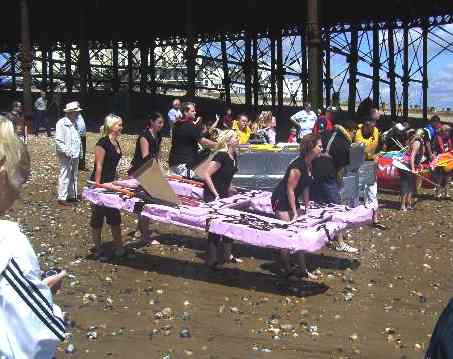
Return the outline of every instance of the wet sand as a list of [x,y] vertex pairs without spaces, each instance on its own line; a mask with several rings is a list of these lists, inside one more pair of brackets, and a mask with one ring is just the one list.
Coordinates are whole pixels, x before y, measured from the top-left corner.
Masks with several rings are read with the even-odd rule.
[[[452,231],[452,200],[434,201],[429,190],[422,193],[413,212],[398,212],[398,196],[391,193],[381,194],[382,221],[389,229],[382,231],[364,226],[348,232],[348,241],[360,249],[360,254],[352,256],[325,249],[309,258],[310,265],[321,276],[318,282],[289,283],[280,278],[274,250],[235,245],[235,254],[243,259],[243,263],[225,265],[224,271],[214,272],[203,265],[205,234],[161,225],[153,225],[154,235],[162,244],[137,249],[134,255],[124,259],[103,263],[92,258],[89,251],[91,244],[89,230],[90,206],[86,201],[66,209],[56,205],[57,165],[53,140],[32,137],[29,147],[33,159],[32,178],[22,193],[22,197],[9,214],[10,219],[19,221],[40,257],[42,269],[53,267],[66,268],[71,275],[65,281],[63,289],[55,299],[67,313],[72,325],[74,352],[70,354],[64,352],[69,343],[62,343],[58,357],[87,358],[207,358],[211,359],[304,358],[422,358],[434,324],[450,297],[453,286],[451,277]],[[124,135],[122,143],[124,155],[120,172],[125,173],[133,151],[134,137]],[[87,166],[91,171],[81,173],[80,188],[91,173],[94,144],[98,135],[89,134]],[[122,217],[124,236],[135,228],[135,217],[127,214]],[[105,243],[112,239],[106,227],[103,236]]]

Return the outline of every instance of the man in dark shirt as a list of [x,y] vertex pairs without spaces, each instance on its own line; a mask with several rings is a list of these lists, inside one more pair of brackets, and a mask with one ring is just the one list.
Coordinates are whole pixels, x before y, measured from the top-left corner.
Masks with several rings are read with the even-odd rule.
[[[347,121],[344,126],[335,125],[333,132],[324,132],[321,136],[321,138],[325,152],[319,157],[312,162],[312,170],[314,181],[310,191],[311,198],[317,203],[326,204],[331,203],[338,204],[341,202],[340,193],[340,185],[343,175],[344,168],[349,164],[349,154],[357,126],[355,122],[351,121]],[[349,253],[355,253],[359,250],[344,242],[342,233],[338,233],[336,240],[332,244],[333,249]]]
[[312,164],[313,168],[313,174],[315,181],[312,192],[314,201],[324,203],[340,203],[339,190],[339,183],[341,183],[344,168],[349,164],[349,154],[351,145],[356,129],[356,123],[352,121],[348,121],[344,126],[336,125],[333,132],[324,132],[321,137],[325,152],[318,158],[314,160]]
[[202,158],[199,154],[199,145],[214,148],[216,147],[216,143],[203,136],[201,125],[199,121],[195,121],[196,116],[195,103],[187,102],[182,104],[183,117],[176,121],[173,128],[172,144],[169,156],[170,173],[180,175],[191,179],[194,175],[193,169],[201,162]]

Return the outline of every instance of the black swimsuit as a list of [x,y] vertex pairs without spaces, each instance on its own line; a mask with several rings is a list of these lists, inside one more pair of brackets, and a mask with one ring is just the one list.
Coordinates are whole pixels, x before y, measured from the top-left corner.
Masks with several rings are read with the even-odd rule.
[[294,192],[296,200],[296,207],[300,209],[300,205],[298,199],[302,194],[305,189],[310,187],[313,183],[313,177],[309,173],[307,165],[304,158],[300,156],[291,163],[286,171],[284,178],[282,179],[274,190],[272,194],[271,203],[272,201],[272,207],[274,211],[290,211],[290,206],[287,193],[287,189],[289,176],[292,169],[297,169],[300,171],[301,175],[299,182]]
[[[212,181],[221,199],[222,198],[228,197],[230,186],[234,175],[238,169],[237,164],[236,155],[233,160],[227,152],[219,152],[213,157],[212,161],[216,162],[220,164],[220,168],[212,175]],[[207,202],[213,201],[215,197],[208,187],[205,183],[204,190],[204,200]]]

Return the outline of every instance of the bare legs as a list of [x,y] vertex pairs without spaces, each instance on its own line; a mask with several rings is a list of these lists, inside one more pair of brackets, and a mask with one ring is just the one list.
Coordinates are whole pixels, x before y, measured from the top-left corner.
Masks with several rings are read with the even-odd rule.
[[[109,227],[111,227],[111,231],[115,248],[115,256],[120,256],[124,255],[125,251],[123,245],[120,225],[113,225]],[[92,238],[95,248],[95,257],[99,257],[103,255],[101,244],[101,239],[102,227],[100,228],[92,228]]]
[[120,255],[124,254],[124,250],[122,240],[121,229],[120,225],[112,225],[111,227],[111,231],[113,239],[114,244],[116,249],[115,250],[115,255]]
[[215,269],[217,265],[220,265],[230,261],[231,256],[232,252],[232,246],[233,240],[224,237],[210,233],[208,235],[208,247],[206,263],[211,268]]
[[[295,280],[299,279],[295,276],[295,268],[291,264],[290,251],[286,249],[282,249],[280,252],[280,257],[284,271],[288,279]],[[303,251],[297,251],[296,254],[297,262],[303,275],[305,275],[311,279],[317,279],[317,277],[309,272],[306,265],[305,254]],[[289,212],[285,211],[276,211],[276,217],[283,221],[290,222],[290,217]]]
[[96,255],[97,256],[101,254],[101,234],[102,228],[91,228],[92,232],[92,239],[95,247],[95,251]]
[[149,219],[143,216],[139,215],[138,222],[138,228],[141,233],[141,235],[142,241],[147,242],[151,241],[150,240],[149,221]]
[[405,211],[412,208],[412,192],[408,192],[410,193],[403,194],[401,197],[401,210]]

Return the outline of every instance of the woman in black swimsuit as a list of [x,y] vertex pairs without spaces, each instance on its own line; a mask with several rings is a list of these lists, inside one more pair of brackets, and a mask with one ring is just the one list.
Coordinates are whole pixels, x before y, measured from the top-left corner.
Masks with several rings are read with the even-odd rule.
[[158,112],[152,112],[147,118],[145,130],[139,136],[136,143],[134,155],[131,163],[131,167],[128,172],[129,175],[133,175],[135,171],[139,169],[143,164],[149,160],[154,159],[158,160],[160,154],[160,150],[162,138],[160,131],[162,130],[164,122],[163,116]]
[[[307,212],[309,205],[309,189],[313,182],[312,171],[312,160],[316,158],[321,154],[322,148],[322,143],[319,135],[315,134],[308,134],[301,139],[300,146],[300,154],[289,166],[284,177],[279,183],[273,192],[271,200],[273,209],[277,218],[284,221],[290,221],[296,218],[300,213],[300,204],[298,198],[302,196],[304,207],[302,213]],[[290,250],[281,250],[281,256],[283,265],[287,278],[293,280],[296,278],[295,273],[295,269],[291,267],[290,260]],[[318,279],[307,270],[305,260],[304,253],[299,250],[298,255],[299,264],[302,271],[302,275],[314,279]]]
[[[101,137],[97,143],[95,149],[95,159],[94,168],[91,176],[91,180],[98,184],[108,183],[110,186],[115,187],[111,182],[115,181],[117,166],[122,156],[122,152],[118,140],[122,130],[123,126],[121,117],[111,114],[105,117],[104,125],[101,128]],[[121,232],[121,216],[119,210],[103,206],[93,205],[93,209],[90,224],[92,231],[92,237],[95,245],[96,257],[98,258],[103,256],[103,251],[101,245],[101,234],[105,216],[106,223],[110,225],[115,247],[114,255],[120,257],[125,254],[125,250],[123,246]]]
[[[234,175],[238,171],[236,150],[239,142],[235,130],[229,130],[220,134],[218,140],[218,145],[220,149],[209,162],[205,164],[203,170],[200,171],[205,184],[204,191],[204,200],[207,202],[227,197],[232,193],[231,183]],[[230,261],[236,260],[232,255],[232,240],[221,236],[209,233],[208,238],[208,252],[206,261],[209,267],[213,269],[217,269],[217,265]],[[220,241],[222,244],[221,253],[218,253]]]
[[[164,122],[163,116],[158,112],[153,112],[147,117],[146,128],[139,136],[136,143],[134,155],[131,163],[131,167],[128,171],[129,175],[133,176],[136,171],[148,161],[159,160],[162,137],[160,132],[163,128]],[[161,244],[156,240],[151,240],[149,230],[149,219],[143,216],[139,216],[138,221],[138,229],[141,234],[141,238],[138,243],[130,243],[128,244],[141,245],[145,245],[149,243],[154,244]]]

